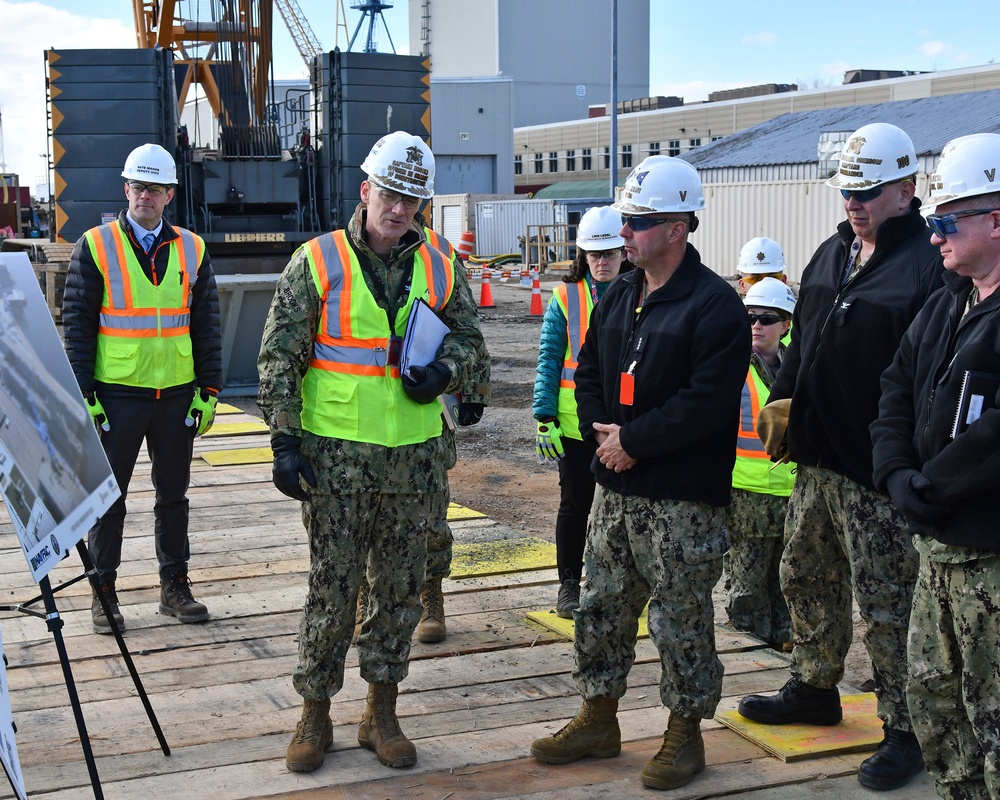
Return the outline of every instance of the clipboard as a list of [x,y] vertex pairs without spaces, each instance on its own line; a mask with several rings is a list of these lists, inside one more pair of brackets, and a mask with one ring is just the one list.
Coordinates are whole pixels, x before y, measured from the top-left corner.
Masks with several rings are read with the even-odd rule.
[[418,298],[412,304],[402,345],[400,360],[400,375],[409,375],[410,368],[414,366],[425,366],[435,359],[444,337],[450,332],[450,328],[438,318],[434,311],[422,298]]

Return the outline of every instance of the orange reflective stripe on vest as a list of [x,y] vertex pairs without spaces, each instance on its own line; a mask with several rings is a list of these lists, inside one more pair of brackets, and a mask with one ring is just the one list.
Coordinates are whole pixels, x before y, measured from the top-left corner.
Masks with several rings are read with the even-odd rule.
[[575,370],[578,365],[579,353],[588,331],[590,312],[592,308],[589,288],[585,279],[571,284],[564,283],[557,286],[554,292],[567,320],[567,346],[560,378],[560,389],[575,389]]
[[737,456],[766,459],[770,458],[755,430],[755,422],[760,410],[760,392],[757,384],[758,378],[754,369],[749,367],[741,396],[740,421],[737,444]]

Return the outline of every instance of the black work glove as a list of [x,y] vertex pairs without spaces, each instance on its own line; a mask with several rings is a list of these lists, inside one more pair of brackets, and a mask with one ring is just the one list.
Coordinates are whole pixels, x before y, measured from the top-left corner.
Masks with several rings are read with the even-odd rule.
[[458,407],[458,424],[461,426],[469,426],[477,424],[481,419],[483,415],[485,406],[481,403],[469,402],[462,401]]
[[920,494],[931,487],[931,482],[916,469],[904,468],[891,473],[886,481],[888,492],[893,503],[908,521],[926,522],[942,518],[949,513],[949,506],[928,502]]
[[317,483],[313,470],[305,457],[301,452],[301,441],[299,437],[291,435],[276,435],[271,440],[271,445],[274,456],[272,471],[272,479],[276,488],[288,497],[302,501],[309,501],[309,493],[302,487],[300,476],[310,486],[315,488]]
[[424,367],[418,366],[411,367],[408,375],[402,375],[402,383],[405,393],[416,402],[422,404],[427,404],[432,402],[445,391],[451,380],[451,373],[447,366],[440,361],[436,360]]

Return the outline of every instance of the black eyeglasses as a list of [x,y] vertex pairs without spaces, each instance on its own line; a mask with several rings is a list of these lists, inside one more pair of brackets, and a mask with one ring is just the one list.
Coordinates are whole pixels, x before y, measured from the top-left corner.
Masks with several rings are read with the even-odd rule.
[[751,325],[759,322],[763,326],[768,327],[782,321],[782,318],[774,314],[764,314],[760,315],[753,313],[748,313],[748,318]]
[[590,260],[597,261],[601,260],[603,258],[610,261],[617,256],[622,256],[622,251],[620,247],[615,249],[597,251],[587,251],[587,256]]
[[892,181],[870,189],[864,190],[857,190],[841,189],[840,191],[844,200],[849,201],[852,197],[861,203],[869,202],[878,198],[882,193],[885,187],[898,183],[911,182],[907,179]]
[[147,193],[152,197],[157,197],[162,195],[167,191],[167,187],[159,184],[147,184],[135,181],[128,182],[130,190],[138,194]]
[[962,218],[989,214],[1000,211],[1000,209],[972,209],[941,215],[928,215],[926,219],[934,234],[941,238],[946,238],[957,233],[957,220]]
[[679,222],[686,224],[690,224],[688,219],[672,218],[655,218],[647,216],[640,216],[621,214],[621,221],[623,226],[627,226],[634,232],[641,232],[646,231],[653,227],[664,223]]

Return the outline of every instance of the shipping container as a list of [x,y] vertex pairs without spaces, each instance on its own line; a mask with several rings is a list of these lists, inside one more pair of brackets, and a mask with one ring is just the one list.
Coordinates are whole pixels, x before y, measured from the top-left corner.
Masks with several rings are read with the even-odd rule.
[[566,205],[550,200],[522,199],[518,200],[484,201],[476,203],[476,253],[481,256],[491,256],[512,253],[524,252],[525,231],[528,225],[551,225],[566,222]]

